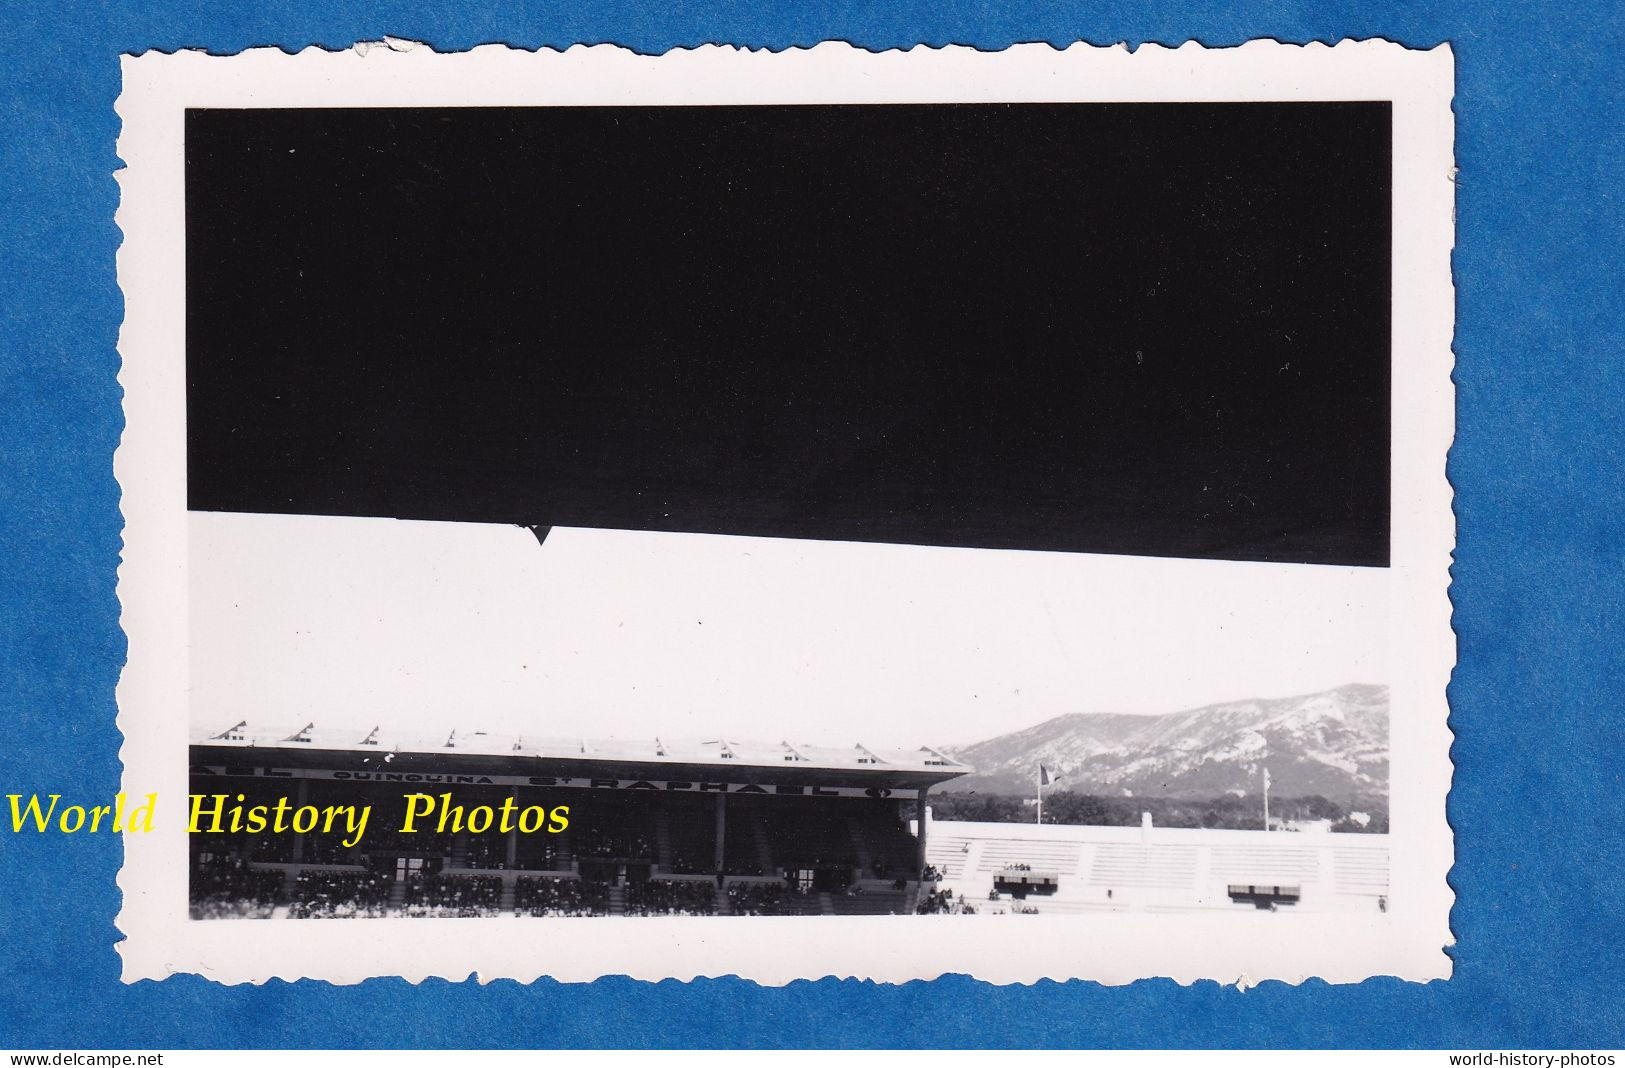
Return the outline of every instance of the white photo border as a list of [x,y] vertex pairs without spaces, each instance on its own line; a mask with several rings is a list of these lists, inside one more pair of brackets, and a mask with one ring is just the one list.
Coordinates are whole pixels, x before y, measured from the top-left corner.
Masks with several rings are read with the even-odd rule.
[[[608,44],[531,52],[490,45],[453,55],[395,40],[342,51],[258,49],[227,57],[188,52],[123,57],[119,278],[127,310],[119,342],[127,424],[115,462],[127,528],[118,589],[130,656],[117,690],[126,793],[157,792],[169,811],[149,833],[126,835],[120,949],[125,982],[191,972],[224,983],[310,978],[348,984],[375,976],[584,981],[614,974],[649,980],[736,976],[771,985],[829,976],[900,982],[957,973],[1000,984],[1081,978],[1114,985],[1154,976],[1252,985],[1263,980],[1353,982],[1380,975],[1420,981],[1450,976],[1453,839],[1445,808],[1452,770],[1446,689],[1456,656],[1447,589],[1455,527],[1444,463],[1453,438],[1453,56],[1447,44],[1423,52],[1380,40],[1297,46],[1258,40],[1233,49],[1022,45],[992,53],[961,47],[872,53],[838,42],[774,53],[713,45],[648,57]],[[1007,918],[983,916],[697,919],[374,920],[356,924],[193,921],[187,915],[185,826],[178,813],[187,789],[188,593],[184,344],[184,115],[187,108],[639,105],[643,104],[1390,100],[1393,101],[1391,687],[1391,901],[1386,914],[1136,914]]]

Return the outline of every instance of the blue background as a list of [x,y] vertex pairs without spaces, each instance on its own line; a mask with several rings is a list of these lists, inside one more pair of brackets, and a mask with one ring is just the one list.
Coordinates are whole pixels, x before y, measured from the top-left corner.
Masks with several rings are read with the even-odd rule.
[[776,48],[842,38],[870,48],[958,42],[992,49],[1023,40],[1235,44],[1261,35],[1295,42],[1381,36],[1420,46],[1451,41],[1458,63],[1458,435],[1450,466],[1460,527],[1454,590],[1461,662],[1453,682],[1456,978],[1423,986],[1378,979],[1350,987],[1265,985],[1250,991],[1154,980],[1112,990],[1082,983],[998,989],[960,978],[894,988],[828,981],[767,990],[735,980],[650,984],[611,979],[588,986],[372,982],[346,989],[308,983],[229,988],[186,977],[122,987],[113,946],[120,844],[114,836],[0,836],[0,1046],[28,1048],[230,1046],[920,1045],[1600,1047],[1625,1045],[1622,745],[1620,608],[1625,582],[1620,436],[1625,380],[1620,270],[1625,20],[1617,4],[1232,2],[1198,5],[960,0],[897,0],[891,3],[507,2],[453,15],[421,1],[379,4],[318,1],[277,4],[0,3],[0,794],[51,790],[109,796],[119,784],[113,691],[125,649],[114,591],[121,514],[110,462],[121,428],[115,345],[122,309],[115,278],[118,54],[149,49],[341,46],[390,33],[453,51],[496,40],[530,46],[610,41],[648,52],[717,41]]

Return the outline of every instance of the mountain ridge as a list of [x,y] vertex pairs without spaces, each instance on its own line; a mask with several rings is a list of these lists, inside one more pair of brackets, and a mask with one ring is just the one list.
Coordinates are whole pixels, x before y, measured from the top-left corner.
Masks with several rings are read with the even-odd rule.
[[1067,713],[1013,732],[943,750],[977,770],[944,786],[950,792],[1031,793],[1039,764],[1049,767],[1061,789],[1098,794],[1202,798],[1260,792],[1263,766],[1269,769],[1272,793],[1281,796],[1321,795],[1334,800],[1388,795],[1389,689],[1384,684],[1352,683],[1331,690],[1280,698],[1248,698],[1153,716],[1112,713]]

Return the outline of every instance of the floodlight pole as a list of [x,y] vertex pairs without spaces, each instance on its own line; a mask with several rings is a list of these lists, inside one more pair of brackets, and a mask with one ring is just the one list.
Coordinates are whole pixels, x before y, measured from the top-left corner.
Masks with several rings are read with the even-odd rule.
[[1270,829],[1269,804],[1269,792],[1270,780],[1267,765],[1267,744],[1264,753],[1264,762],[1261,766],[1262,776],[1263,818],[1263,828],[1267,833]]

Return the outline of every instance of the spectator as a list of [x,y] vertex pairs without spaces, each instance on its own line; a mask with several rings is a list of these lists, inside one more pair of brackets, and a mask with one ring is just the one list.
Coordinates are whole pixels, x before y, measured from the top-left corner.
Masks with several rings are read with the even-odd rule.
[[432,874],[409,878],[406,889],[405,915],[412,917],[475,917],[494,916],[499,914],[502,882],[498,876],[467,876]]
[[515,914],[523,916],[594,916],[607,915],[609,911],[609,891],[605,884],[574,878],[536,876],[519,876],[515,886]]
[[280,902],[284,877],[282,871],[253,869],[241,858],[217,854],[219,860],[196,867],[192,873],[189,890],[189,915],[194,919],[235,918],[269,918]]
[[639,883],[629,883],[626,888],[626,915],[713,915],[717,909],[715,887],[709,882],[652,879]]

